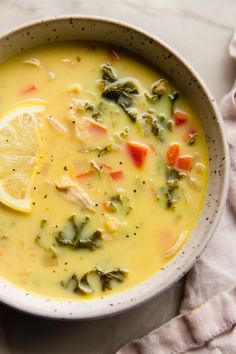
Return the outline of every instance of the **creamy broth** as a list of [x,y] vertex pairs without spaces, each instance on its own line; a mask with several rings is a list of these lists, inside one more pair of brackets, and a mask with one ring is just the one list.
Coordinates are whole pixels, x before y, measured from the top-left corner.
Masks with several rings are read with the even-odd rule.
[[[28,213],[16,211],[1,204],[0,237],[0,276],[18,286],[45,296],[78,300],[104,296],[133,287],[146,280],[164,267],[187,242],[203,208],[208,182],[208,154],[204,135],[197,116],[190,104],[170,81],[157,81],[165,78],[152,67],[118,49],[112,50],[97,44],[67,42],[59,44],[52,44],[25,52],[1,64],[0,91],[2,116],[18,101],[35,98],[47,101],[42,118],[41,136],[42,146],[38,159],[32,187],[32,210]],[[131,89],[120,94],[118,85]]]

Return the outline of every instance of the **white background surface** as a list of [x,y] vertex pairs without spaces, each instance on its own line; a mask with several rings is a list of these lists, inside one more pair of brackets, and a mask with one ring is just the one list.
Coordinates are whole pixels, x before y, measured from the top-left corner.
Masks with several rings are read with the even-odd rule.
[[[0,33],[20,24],[42,17],[64,14],[84,14],[105,16],[122,20],[143,28],[168,43],[183,55],[200,74],[218,101],[232,84],[236,73],[236,69],[228,55],[227,48],[229,41],[236,26],[236,0],[146,0],[82,0],[0,0]],[[182,283],[179,283],[160,297],[137,309],[133,310],[126,314],[103,320],[84,322],[62,322],[50,321],[36,318],[17,312],[2,305],[0,309],[0,354],[113,354],[118,347],[130,339],[144,334],[165,322],[177,313],[182,293]]]

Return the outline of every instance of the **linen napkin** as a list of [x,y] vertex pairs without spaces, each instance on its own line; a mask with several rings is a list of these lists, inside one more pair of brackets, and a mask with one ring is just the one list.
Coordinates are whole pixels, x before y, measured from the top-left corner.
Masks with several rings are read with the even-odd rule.
[[[229,193],[224,213],[216,233],[205,251],[188,274],[185,287],[184,297],[180,309],[180,315],[144,337],[133,341],[119,350],[116,354],[221,354],[236,354],[236,182],[236,80],[233,88],[222,100],[220,106],[225,122],[231,158],[231,169]],[[236,59],[236,31],[228,50],[232,58]]]

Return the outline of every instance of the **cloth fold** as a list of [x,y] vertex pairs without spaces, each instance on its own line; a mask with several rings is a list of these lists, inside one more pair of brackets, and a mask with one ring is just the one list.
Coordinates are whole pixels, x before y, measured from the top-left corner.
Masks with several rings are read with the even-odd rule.
[[[205,251],[188,274],[185,287],[184,297],[180,309],[180,315],[144,337],[133,341],[119,350],[116,354],[236,354],[236,236],[236,184],[234,183],[236,175],[236,80],[233,88],[222,100],[220,106],[226,125],[226,131],[230,150],[231,160],[230,182],[229,193],[226,207],[216,234]],[[229,47],[229,52],[232,58],[236,59],[236,31]]]

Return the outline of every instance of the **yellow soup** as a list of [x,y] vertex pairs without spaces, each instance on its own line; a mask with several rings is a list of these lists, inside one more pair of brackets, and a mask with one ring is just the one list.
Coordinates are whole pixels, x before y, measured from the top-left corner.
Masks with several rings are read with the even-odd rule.
[[0,206],[1,210],[0,231],[0,276],[20,287],[47,296],[79,300],[103,296],[128,289],[146,280],[164,267],[186,243],[200,215],[206,194],[208,177],[208,155],[204,135],[196,114],[189,103],[169,80],[146,63],[118,49],[112,50],[96,43],[65,42],[46,46],[25,52],[1,64],[0,89],[1,106],[0,133]]

